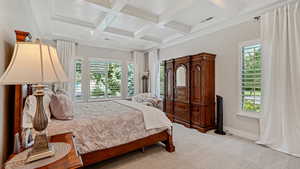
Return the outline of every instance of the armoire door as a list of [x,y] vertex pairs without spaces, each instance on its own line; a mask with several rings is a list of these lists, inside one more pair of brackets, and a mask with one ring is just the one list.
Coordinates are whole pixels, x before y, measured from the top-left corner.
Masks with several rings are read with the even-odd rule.
[[166,89],[165,90],[165,110],[169,119],[172,121],[173,121],[174,115],[173,103],[174,99],[174,60],[168,60],[170,61],[166,61],[165,82]]
[[215,92],[214,94],[215,89],[214,80],[215,76],[214,67],[214,55],[208,55],[205,54],[201,55],[196,55],[192,57],[191,68],[191,122],[192,127],[204,132],[212,128],[214,128],[215,120],[214,116],[215,112]]
[[174,91],[175,89],[174,96],[174,121],[182,124],[188,127],[190,127],[190,91],[190,61],[189,57],[182,57],[184,58],[179,58],[175,60],[174,69],[174,74],[175,72],[174,79]]

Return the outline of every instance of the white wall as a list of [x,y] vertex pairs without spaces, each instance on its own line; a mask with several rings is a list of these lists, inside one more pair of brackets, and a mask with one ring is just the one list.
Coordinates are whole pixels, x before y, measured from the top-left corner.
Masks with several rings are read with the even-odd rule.
[[[119,62],[123,65],[122,70],[122,84],[121,93],[123,98],[126,98],[128,94],[127,83],[128,68],[127,65],[129,63],[133,63],[133,57],[131,52],[117,50],[104,48],[87,46],[78,44],[80,45],[77,45],[77,49],[76,54],[77,54],[76,58],[82,58],[84,59],[83,66],[83,80],[82,78],[83,83],[82,86],[84,91],[88,91],[89,76],[88,63],[88,58],[98,58],[110,60],[114,61],[115,60]],[[85,92],[83,98],[84,96],[84,101],[88,101],[88,94],[89,93]]]
[[94,57],[105,58],[123,60],[128,60],[133,61],[133,58],[130,52],[118,50],[103,48],[98,47],[94,47],[82,45],[79,44],[77,48],[77,56],[84,57]]
[[[1,0],[0,3],[0,76],[3,73],[10,59],[12,53],[13,47],[15,41],[15,37],[14,30],[23,30],[32,32],[33,35],[35,35],[34,23],[33,23],[31,14],[28,4],[27,6],[27,1],[13,0]],[[0,169],[4,161],[7,157],[6,152],[7,154],[7,134],[8,130],[7,119],[8,114],[7,109],[7,87],[1,86],[0,84]]]
[[224,125],[232,129],[237,132],[241,132],[240,135],[246,134],[248,137],[257,136],[259,131],[258,120],[244,117],[237,116],[239,109],[239,79],[238,81],[239,73],[239,44],[244,41],[255,40],[260,37],[260,24],[254,20],[213,33],[174,46],[162,49],[160,55],[163,60],[183,56],[200,53],[201,52],[207,52],[216,54],[216,94],[220,95],[224,97]]

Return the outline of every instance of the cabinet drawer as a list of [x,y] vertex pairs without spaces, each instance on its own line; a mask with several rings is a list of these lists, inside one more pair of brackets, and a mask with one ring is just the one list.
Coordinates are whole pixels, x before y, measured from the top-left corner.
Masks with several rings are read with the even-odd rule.
[[215,111],[214,104],[206,105],[199,105],[193,104],[191,110],[191,120],[192,124],[202,127],[214,126],[214,119]]
[[174,102],[174,115],[176,119],[181,120],[185,122],[190,122],[189,104],[184,103],[180,102]]
[[173,101],[167,100],[166,99],[165,109],[166,113],[173,114],[174,114],[173,109]]

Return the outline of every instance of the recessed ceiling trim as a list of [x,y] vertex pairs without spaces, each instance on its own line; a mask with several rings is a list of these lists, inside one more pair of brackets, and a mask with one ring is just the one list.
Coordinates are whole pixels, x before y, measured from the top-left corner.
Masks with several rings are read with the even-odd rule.
[[120,35],[123,36],[131,38],[134,38],[134,34],[132,32],[128,32],[128,31],[112,27],[106,27],[108,28],[104,31],[107,32]]
[[121,12],[126,14],[129,15],[133,16],[149,21],[149,22],[158,23],[159,17],[159,16],[153,14],[140,9],[127,4],[121,11]]
[[172,22],[167,22],[169,23],[165,24],[166,27],[171,28],[174,30],[177,30],[178,33],[182,33],[186,35],[186,34],[190,33],[192,27],[188,25],[183,24],[175,21],[170,21]]
[[159,46],[160,48],[164,48],[176,45],[202,36],[228,28],[228,27],[236,25],[250,20],[254,17],[262,14],[266,12],[279,7],[288,3],[292,1],[297,1],[295,0],[288,0],[284,1],[277,1],[273,3],[264,6],[258,9],[250,11],[230,20],[223,19],[218,22],[213,24],[208,27],[205,27],[205,29],[198,30],[195,32],[193,32],[186,36],[179,38],[174,39],[164,42],[164,44]]
[[136,49],[132,48],[125,48],[116,44],[112,45],[111,44],[99,43],[95,43],[94,41],[90,41],[76,38],[73,37],[60,34],[54,33],[55,34],[47,35],[44,37],[51,40],[62,39],[73,41],[79,43],[81,45],[85,45],[95,47],[100,47],[110,49],[114,49],[124,51],[132,51]]
[[112,6],[112,5],[109,0],[85,0],[87,1],[94,4],[107,8],[110,8],[111,10]]
[[148,36],[144,36],[140,38],[148,41],[152,41],[158,43],[162,43],[162,40],[154,37]]
[[82,20],[76,18],[65,16],[60,15],[56,14],[54,14],[53,16],[52,14],[52,19],[55,20],[68,23],[76,25],[80,25],[81,26],[90,28],[95,29],[96,27],[97,26],[93,23]]

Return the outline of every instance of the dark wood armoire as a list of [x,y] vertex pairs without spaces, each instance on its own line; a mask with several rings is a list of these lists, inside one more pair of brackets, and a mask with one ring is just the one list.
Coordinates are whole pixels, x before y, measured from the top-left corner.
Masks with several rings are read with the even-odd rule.
[[211,129],[215,128],[215,56],[217,55],[206,53],[202,53],[195,55],[182,57],[165,61],[165,85],[164,110],[171,121],[182,124],[187,127],[194,128],[202,132],[205,132]]

